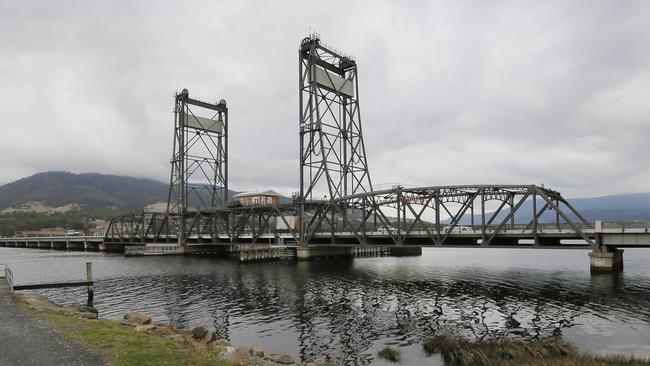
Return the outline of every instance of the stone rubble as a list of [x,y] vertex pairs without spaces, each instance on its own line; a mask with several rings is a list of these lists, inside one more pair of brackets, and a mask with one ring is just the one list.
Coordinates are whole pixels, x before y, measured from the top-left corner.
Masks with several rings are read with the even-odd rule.
[[297,363],[290,355],[284,354],[266,354],[262,348],[256,346],[252,347],[233,346],[229,340],[225,339],[217,339],[215,333],[205,326],[197,326],[190,330],[175,329],[170,324],[156,323],[152,323],[150,317],[145,314],[136,312],[130,312],[124,315],[124,320],[119,323],[126,326],[132,326],[137,331],[160,337],[173,339],[187,347],[191,347],[199,351],[216,353],[221,358],[237,366],[278,366],[283,365],[322,366],[330,364],[320,364],[312,362],[302,363]]

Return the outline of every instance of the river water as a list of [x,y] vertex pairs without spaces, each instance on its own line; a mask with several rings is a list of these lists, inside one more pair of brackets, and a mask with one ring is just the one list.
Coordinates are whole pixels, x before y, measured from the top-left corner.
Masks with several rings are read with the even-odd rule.
[[[171,322],[176,327],[189,328],[200,323],[209,326],[221,337],[241,345],[259,345],[268,352],[287,353],[302,361],[329,361],[338,365],[385,365],[375,354],[386,345],[401,347],[403,365],[442,365],[438,357],[426,357],[419,344],[423,338],[436,333],[448,333],[475,339],[510,337],[528,339],[559,337],[575,343],[583,351],[594,353],[620,353],[650,357],[650,249],[629,249],[624,252],[625,272],[618,275],[590,275],[587,250],[515,249],[425,249],[420,257],[382,257],[303,262],[285,261],[240,265],[233,260],[194,256],[132,257],[100,253],[7,248],[0,248],[0,263],[6,263],[13,269],[17,284],[85,279],[85,262],[93,261],[95,280],[95,303],[102,317],[119,319],[125,311],[141,311],[151,315],[155,321]],[[85,288],[41,290],[57,303],[85,302]]]

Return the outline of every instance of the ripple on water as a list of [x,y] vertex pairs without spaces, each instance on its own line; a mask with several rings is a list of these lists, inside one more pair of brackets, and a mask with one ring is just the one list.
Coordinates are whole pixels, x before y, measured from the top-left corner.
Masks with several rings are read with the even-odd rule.
[[[422,338],[435,333],[450,333],[473,338],[511,337],[529,339],[563,336],[589,351],[604,349],[644,352],[642,346],[627,348],[623,344],[650,344],[650,268],[650,251],[626,251],[626,271],[619,275],[590,276],[586,251],[482,249],[479,256],[469,250],[443,249],[424,250],[422,257],[392,258],[388,257],[315,262],[280,262],[241,266],[232,261],[211,258],[179,257],[128,258],[97,253],[77,253],[6,248],[0,248],[0,262],[10,263],[20,283],[33,283],[44,277],[54,281],[83,279],[85,261],[93,261],[96,279],[95,302],[103,317],[120,318],[124,312],[136,310],[148,313],[157,321],[170,322],[179,328],[205,324],[235,343],[259,345],[271,352],[284,352],[304,361],[328,359],[337,364],[366,365],[377,363],[376,352],[387,344],[398,346],[403,350],[403,364],[437,363],[436,359],[424,359],[419,344]],[[41,290],[59,303],[85,302],[85,289]]]

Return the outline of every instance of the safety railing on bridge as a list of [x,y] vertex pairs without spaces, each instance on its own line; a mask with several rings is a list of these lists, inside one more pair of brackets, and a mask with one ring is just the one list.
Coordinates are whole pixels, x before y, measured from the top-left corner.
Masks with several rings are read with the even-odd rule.
[[623,230],[628,229],[650,229],[650,222],[638,221],[632,221],[628,222],[602,222],[602,229],[621,229]]

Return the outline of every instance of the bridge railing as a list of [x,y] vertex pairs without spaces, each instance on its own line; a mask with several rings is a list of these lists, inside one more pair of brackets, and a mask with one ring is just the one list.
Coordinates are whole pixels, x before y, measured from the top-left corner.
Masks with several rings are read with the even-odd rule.
[[27,236],[15,236],[11,237],[5,236],[0,236],[0,240],[28,240],[51,239],[77,239],[98,238],[103,238],[105,235],[86,235],[76,236],[54,235],[55,236],[49,235],[29,235]]
[[605,229],[650,229],[650,222],[633,221],[629,222],[602,222],[602,228]]

